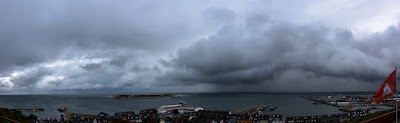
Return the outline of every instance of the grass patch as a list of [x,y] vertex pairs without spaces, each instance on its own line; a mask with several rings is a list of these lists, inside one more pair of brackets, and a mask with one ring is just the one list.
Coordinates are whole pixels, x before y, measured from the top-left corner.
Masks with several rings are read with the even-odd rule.
[[390,109],[386,110],[379,112],[371,114],[366,115],[361,117],[356,118],[349,121],[345,121],[344,123],[356,123],[371,119],[382,115],[390,112],[394,111],[394,109]]
[[[14,120],[24,123],[32,123],[35,119],[36,121],[37,117],[33,115],[32,115],[28,117],[23,114],[19,111],[15,111],[5,108],[0,108],[0,116],[1,116]],[[6,122],[8,122],[7,120]]]

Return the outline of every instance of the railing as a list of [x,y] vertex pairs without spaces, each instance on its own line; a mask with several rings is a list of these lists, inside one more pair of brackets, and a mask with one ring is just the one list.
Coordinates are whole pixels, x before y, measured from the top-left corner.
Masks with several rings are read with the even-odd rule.
[[21,123],[19,122],[14,120],[1,116],[0,117],[0,122],[3,123],[7,121],[13,123]]

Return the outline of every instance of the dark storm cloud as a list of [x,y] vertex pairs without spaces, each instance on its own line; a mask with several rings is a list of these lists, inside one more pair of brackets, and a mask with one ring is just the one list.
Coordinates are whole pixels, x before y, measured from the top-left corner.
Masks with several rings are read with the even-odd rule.
[[[186,16],[185,13],[180,11],[178,5],[173,4],[166,2],[161,2],[152,4],[145,2],[126,3],[122,2],[100,1],[95,2],[85,1],[15,1],[2,1],[0,5],[0,27],[0,55],[3,59],[0,63],[0,71],[11,66],[19,66],[42,62],[56,58],[63,49],[67,47],[78,47],[84,49],[96,49],[109,50],[132,49],[153,52],[161,52],[170,50],[176,48],[176,44],[191,38],[190,36],[196,36],[198,32],[202,32],[205,28],[200,26],[196,27],[186,23],[202,23],[202,9],[188,8],[186,12],[193,12],[193,16]],[[182,2],[182,5],[196,3],[188,3]]]
[[391,27],[382,33],[377,33],[373,36],[367,37],[363,39],[355,39],[351,31],[344,29],[330,29],[322,26],[314,25],[301,26],[283,22],[278,23],[269,21],[267,17],[259,16],[253,16],[247,19],[247,25],[243,26],[239,25],[229,25],[224,27],[216,34],[204,39],[202,39],[190,46],[179,50],[175,58],[170,61],[173,69],[158,79],[168,82],[183,84],[190,84],[207,83],[219,85],[248,85],[257,84],[263,82],[273,81],[281,76],[286,71],[292,70],[309,72],[315,75],[311,78],[297,81],[307,81],[311,80],[315,77],[322,77],[327,76],[341,78],[352,78],[364,82],[371,82],[382,81],[386,75],[396,66],[395,60],[400,58],[396,46],[400,45],[398,41],[400,32],[398,27]]
[[[0,2],[0,58],[0,90],[12,90],[16,92],[35,90],[62,90],[67,89],[74,90],[96,88],[122,88],[128,85],[135,85],[143,88],[149,88],[148,83],[151,83],[151,74],[156,74],[159,69],[152,61],[158,59],[155,55],[171,52],[185,44],[189,44],[189,40],[195,39],[211,29],[217,24],[205,24],[216,16],[209,16],[214,13],[204,12],[208,7],[196,2],[188,2],[182,1],[178,4],[163,1],[155,2],[134,1],[130,2],[93,1],[53,1],[49,0],[33,1],[7,1]],[[231,19],[232,13],[227,9],[220,9],[216,8],[211,11],[231,14],[223,18]],[[226,20],[215,21],[220,24]],[[16,73],[21,73],[17,76],[12,75]],[[187,7],[194,5],[197,7]]]
[[93,64],[87,64],[83,66],[79,66],[82,68],[86,70],[91,71],[99,69],[101,69],[101,64],[95,63],[91,63]]
[[113,58],[110,62],[110,64],[115,65],[120,67],[124,67],[127,62],[128,58],[128,56],[120,56]]
[[38,68],[34,68],[36,69],[31,69],[27,70],[25,74],[17,73],[22,75],[14,75],[19,77],[14,77],[10,79],[11,83],[12,81],[15,89],[16,90],[29,90],[35,88],[35,85],[41,81],[45,76],[50,75],[52,71],[48,69]]
[[[373,3],[345,1],[308,1],[304,2],[282,1],[277,2],[263,1],[154,1],[81,1],[75,0],[55,1],[51,0],[25,1],[5,0],[0,2],[0,92],[21,93],[84,92],[107,91],[103,93],[159,91],[215,91],[215,88],[226,90],[257,90],[265,87],[277,91],[296,90],[305,91],[318,87],[325,87],[319,90],[344,91],[361,84],[369,86],[360,86],[359,90],[369,90],[377,82],[381,82],[384,78],[398,63],[400,50],[398,50],[400,34],[398,26],[388,27],[385,32],[369,34],[392,24],[394,15],[398,15],[399,11],[391,8],[397,8],[396,4],[381,2]],[[348,88],[342,88],[337,85],[348,83]]]

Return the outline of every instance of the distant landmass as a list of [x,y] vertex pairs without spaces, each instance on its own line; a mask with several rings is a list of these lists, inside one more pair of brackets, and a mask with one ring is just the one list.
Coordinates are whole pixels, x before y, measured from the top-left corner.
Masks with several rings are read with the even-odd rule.
[[180,97],[180,95],[178,94],[161,94],[157,95],[151,94],[153,95],[114,95],[113,97],[117,99],[124,98],[149,98],[164,97]]

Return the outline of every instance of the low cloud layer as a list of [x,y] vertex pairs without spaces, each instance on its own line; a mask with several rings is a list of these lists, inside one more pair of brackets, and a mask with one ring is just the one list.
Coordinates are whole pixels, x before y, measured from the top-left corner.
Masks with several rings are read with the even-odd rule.
[[[322,3],[318,1],[311,1],[299,3],[285,1],[275,2],[255,1],[243,2],[205,1],[200,2],[188,1],[180,1],[176,4],[172,2],[154,1],[49,1],[2,1],[0,5],[0,78],[0,92],[7,94],[42,93],[137,93],[160,92],[251,91],[276,92],[365,91],[374,91],[394,68],[399,66],[400,55],[400,29],[397,16],[400,12],[391,2],[370,3],[366,1],[344,2],[329,1]],[[326,9],[318,6],[330,6],[348,5],[334,9]],[[375,4],[378,11],[366,9]],[[275,8],[284,5],[291,9]]]

